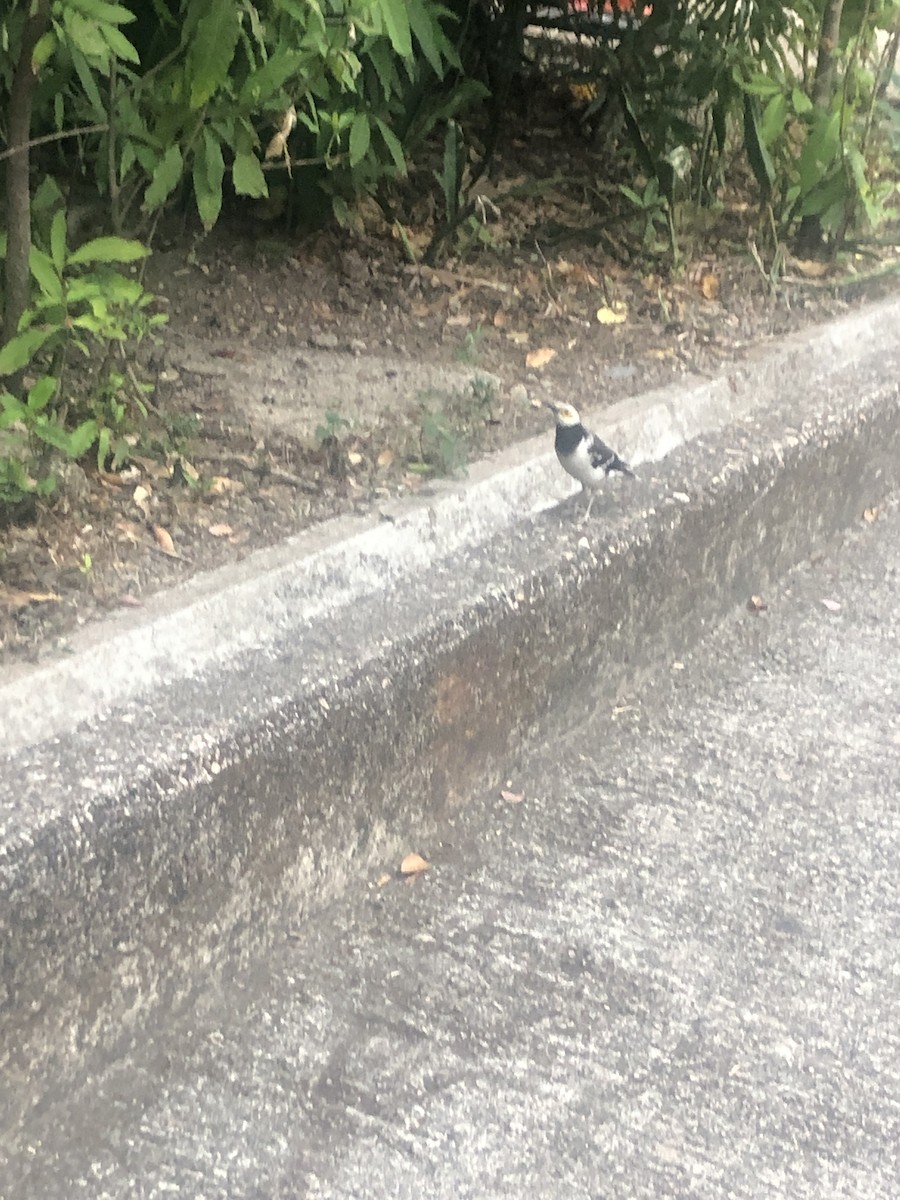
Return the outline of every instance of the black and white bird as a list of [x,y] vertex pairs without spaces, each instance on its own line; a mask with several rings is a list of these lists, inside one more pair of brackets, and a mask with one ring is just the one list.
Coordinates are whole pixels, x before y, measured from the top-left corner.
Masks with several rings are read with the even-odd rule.
[[633,471],[613,450],[596,435],[585,428],[577,410],[569,404],[555,404],[548,401],[547,406],[556,416],[555,448],[558,460],[566,472],[578,481],[589,496],[589,501],[582,521],[588,519],[597,491],[611,472],[616,471],[630,477],[634,476]]

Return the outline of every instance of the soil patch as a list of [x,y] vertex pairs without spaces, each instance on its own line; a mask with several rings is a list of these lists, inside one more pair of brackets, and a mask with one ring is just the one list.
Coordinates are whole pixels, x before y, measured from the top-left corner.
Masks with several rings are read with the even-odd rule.
[[831,317],[890,289],[892,278],[855,282],[848,269],[790,262],[774,287],[735,237],[737,202],[721,236],[708,232],[690,267],[673,278],[650,269],[624,227],[618,237],[596,184],[598,161],[579,139],[538,132],[528,144],[515,144],[491,185],[476,246],[438,270],[411,264],[392,231],[374,219],[364,231],[293,239],[255,213],[253,232],[224,227],[202,242],[185,235],[152,256],[144,279],[170,317],[161,342],[143,351],[143,366],[156,386],[152,404],[168,432],[164,450],[139,447],[127,469],[115,475],[72,465],[64,471],[57,499],[30,524],[0,530],[0,662],[61,653],[73,628],[121,606],[139,606],[147,594],[250,552],[339,512],[373,510],[388,497],[427,491],[430,477],[464,471],[467,459],[552,426],[539,401],[564,399],[587,411],[688,375],[719,375],[759,343]]

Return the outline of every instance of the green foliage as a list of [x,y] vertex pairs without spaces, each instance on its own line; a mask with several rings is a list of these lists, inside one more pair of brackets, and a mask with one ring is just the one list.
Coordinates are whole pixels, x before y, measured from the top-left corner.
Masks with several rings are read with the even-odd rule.
[[316,426],[314,436],[323,455],[329,473],[338,476],[344,473],[343,443],[346,435],[351,427],[351,422],[334,410],[327,410],[323,421]]
[[[660,194],[658,178],[654,175],[646,183],[641,194],[626,185],[620,185],[620,191],[639,212],[643,225],[642,245],[645,250],[653,254],[660,254],[671,248],[673,259],[677,259],[677,251],[671,207],[667,198]],[[661,233],[669,236],[666,238],[660,237]]]
[[[0,349],[0,379],[24,372],[31,382],[24,399],[4,390],[0,396],[0,500],[10,504],[31,493],[48,494],[54,489],[53,452],[74,461],[95,447],[100,467],[123,460],[129,449],[126,438],[134,426],[133,409],[145,415],[138,385],[114,365],[111,348],[137,342],[166,318],[146,311],[152,298],[137,280],[116,269],[144,258],[148,250],[136,241],[112,237],[96,238],[71,251],[67,245],[65,212],[60,207],[51,216],[45,245],[32,245],[30,263],[34,286],[32,302],[20,321],[18,333]],[[84,360],[90,378],[79,401],[67,397],[64,383],[75,356]]]
[[591,110],[618,113],[640,186],[624,192],[631,203],[645,214],[644,246],[660,249],[657,231],[667,222],[671,254],[678,257],[673,225],[680,204],[692,210],[714,204],[738,146],[746,157],[772,225],[781,236],[790,233],[804,216],[814,213],[837,244],[850,224],[876,223],[888,215],[889,186],[877,182],[886,160],[878,145],[876,93],[883,80],[884,55],[879,59],[874,36],[876,28],[895,29],[900,18],[899,0],[846,0],[844,17],[852,7],[857,17],[844,21],[841,45],[833,51],[836,88],[825,104],[813,104],[811,97],[824,0],[754,0],[744,5],[728,0],[697,0],[693,3],[660,4],[642,25],[625,29],[618,40],[598,43],[590,75],[596,94]]
[[[159,0],[153,5],[111,4],[101,0],[53,0],[51,26],[33,57],[41,78],[36,99],[36,125],[58,129],[96,124],[104,127],[78,144],[83,168],[110,202],[113,230],[148,228],[162,208],[178,196],[189,179],[200,221],[209,230],[221,213],[224,191],[230,186],[237,196],[266,197],[268,170],[292,170],[291,157],[320,166],[318,186],[334,199],[335,214],[349,220],[349,204],[406,173],[407,153],[441,120],[479,93],[468,87],[459,88],[448,107],[447,73],[461,67],[450,35],[454,19],[436,0],[261,0],[236,4],[231,0]],[[11,16],[0,20],[0,35],[9,45],[13,64],[27,0],[14,0]],[[284,139],[262,148],[290,110],[296,114]],[[12,73],[0,66],[0,112]]]
[[462,431],[456,428],[449,415],[440,408],[424,405],[421,412],[419,427],[419,459],[409,464],[412,470],[425,474],[435,473],[439,475],[452,476],[461,472],[467,464],[467,447]]

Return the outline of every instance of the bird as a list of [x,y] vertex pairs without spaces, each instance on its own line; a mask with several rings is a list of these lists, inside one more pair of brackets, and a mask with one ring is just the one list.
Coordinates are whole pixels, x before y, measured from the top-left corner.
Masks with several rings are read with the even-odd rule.
[[546,407],[552,411],[556,417],[555,450],[559,463],[567,473],[581,483],[584,491],[589,494],[589,501],[582,521],[588,520],[597,491],[611,472],[616,471],[633,478],[634,473],[628,464],[609,446],[596,435],[584,427],[578,412],[572,405],[547,402]]

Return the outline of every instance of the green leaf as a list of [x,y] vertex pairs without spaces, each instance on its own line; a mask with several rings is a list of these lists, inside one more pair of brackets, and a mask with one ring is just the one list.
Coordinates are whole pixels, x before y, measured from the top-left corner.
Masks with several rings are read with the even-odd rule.
[[799,88],[794,88],[791,95],[791,100],[794,111],[797,115],[804,115],[812,110],[813,106],[812,102],[808,96]]
[[107,121],[107,112],[92,71],[85,57],[75,44],[70,44],[68,48],[76,71],[92,110],[94,120],[99,123]]
[[28,365],[43,345],[52,337],[56,329],[32,328],[19,333],[7,342],[0,351],[0,377],[11,375]]
[[51,58],[58,44],[57,34],[52,30],[48,30],[38,40],[32,53],[31,69],[34,75],[39,74],[40,70]]
[[222,204],[222,189],[225,167],[220,143],[209,128],[203,130],[203,138],[195,155],[193,167],[193,181],[195,197],[199,214],[204,228],[207,232],[212,229],[218,219]]
[[332,197],[332,211],[339,225],[344,228],[350,228],[353,223],[353,216],[346,202],[342,197],[336,195]]
[[72,253],[68,261],[71,266],[94,262],[105,263],[129,263],[148,256],[151,251],[138,241],[111,236],[96,238],[84,244]]
[[135,14],[123,6],[106,3],[105,0],[67,0],[72,6],[79,9],[90,19],[100,22],[115,25],[131,23],[136,19]]
[[384,120],[376,117],[376,125],[399,175],[404,177],[407,172],[407,166],[401,143],[397,137]]
[[43,296],[55,303],[61,302],[63,294],[62,281],[51,257],[33,245],[29,252],[29,268],[40,288]]
[[779,94],[771,98],[765,107],[759,126],[761,138],[767,147],[771,147],[784,130],[787,118],[788,108],[786,96]]
[[390,98],[394,92],[398,90],[399,78],[397,70],[395,57],[385,41],[379,39],[373,41],[367,49],[367,56],[376,72],[385,98]]
[[57,388],[57,381],[53,376],[45,375],[29,390],[27,405],[29,412],[33,413],[42,411],[54,396]]
[[268,196],[267,183],[259,162],[254,154],[245,152],[237,155],[233,164],[232,173],[234,187],[237,194],[260,198]]
[[92,59],[104,66],[108,60],[108,48],[95,21],[88,20],[74,8],[69,5],[64,5],[62,11],[63,22],[72,43],[88,60]]
[[183,173],[183,161],[180,147],[176,144],[170,147],[154,169],[151,181],[144,195],[143,210],[152,212],[161,207],[180,181]]
[[755,97],[749,94],[744,95],[744,135],[745,149],[759,187],[767,198],[770,195],[775,181],[775,167],[761,134],[759,124],[758,103]]
[[50,240],[53,265],[58,275],[62,275],[66,259],[66,216],[64,211],[60,209],[54,215],[51,226]]
[[412,54],[412,46],[410,26],[406,4],[401,0],[381,0],[381,12],[387,33],[395,52],[403,58],[410,58]]
[[241,88],[238,98],[238,104],[241,109],[257,108],[267,103],[279,90],[289,78],[300,73],[304,58],[294,49],[279,47],[259,69],[250,73]]
[[140,59],[136,50],[129,40],[124,36],[116,26],[109,24],[102,24],[100,28],[101,34],[116,57],[121,60],[131,62],[136,65],[140,65]]
[[435,28],[432,22],[429,10],[417,0],[411,0],[406,6],[406,12],[413,32],[429,64],[434,72],[439,78],[443,77],[445,65],[437,46],[435,38]]
[[[29,415],[28,409],[18,399],[8,392],[0,392],[0,430],[8,429],[16,421],[27,422]],[[0,466],[5,465],[4,460],[0,457]]]
[[367,115],[363,112],[357,112],[353,119],[349,140],[349,158],[351,169],[364,159],[369,149],[371,138],[371,129]]
[[192,41],[190,60],[192,76],[190,98],[191,109],[201,108],[226,81],[238,41],[240,29],[237,6],[230,0],[212,0],[209,9],[199,21]]

